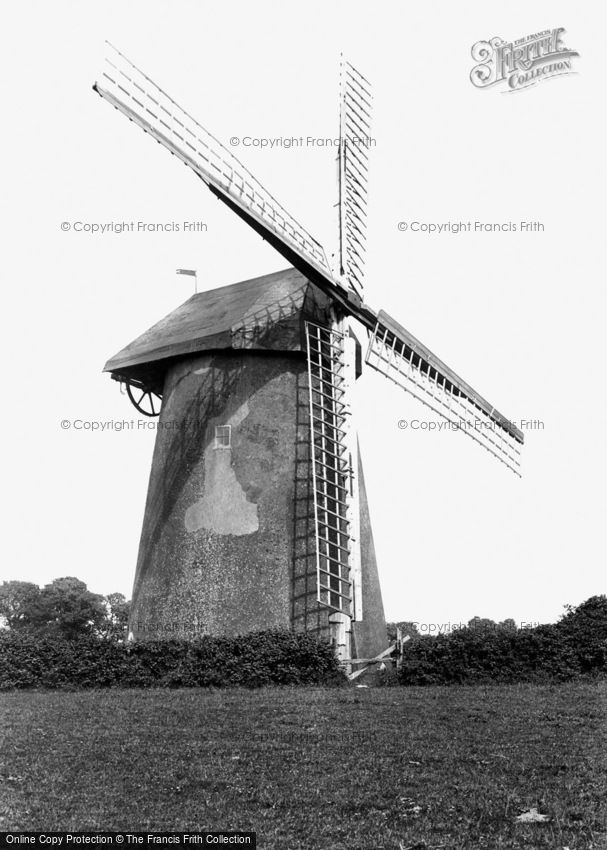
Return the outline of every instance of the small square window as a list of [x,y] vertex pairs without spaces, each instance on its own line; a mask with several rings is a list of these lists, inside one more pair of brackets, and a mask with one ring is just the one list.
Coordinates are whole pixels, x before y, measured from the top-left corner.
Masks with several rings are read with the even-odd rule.
[[231,448],[231,425],[219,425],[215,427],[215,448]]

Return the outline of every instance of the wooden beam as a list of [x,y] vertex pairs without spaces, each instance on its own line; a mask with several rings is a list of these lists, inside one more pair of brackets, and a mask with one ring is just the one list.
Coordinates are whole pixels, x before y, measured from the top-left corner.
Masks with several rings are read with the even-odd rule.
[[[369,665],[383,661],[389,655],[394,651],[396,645],[392,645],[378,655],[371,659],[367,662]],[[349,674],[348,678],[351,682],[364,673],[370,667],[366,666],[359,670]],[[359,660],[364,663],[363,659]]]

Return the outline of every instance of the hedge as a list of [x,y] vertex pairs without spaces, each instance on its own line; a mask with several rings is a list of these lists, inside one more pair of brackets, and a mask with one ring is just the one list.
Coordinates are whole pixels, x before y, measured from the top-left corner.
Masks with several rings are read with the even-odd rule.
[[85,635],[71,641],[61,637],[40,637],[31,632],[5,630],[0,633],[0,690],[32,688],[174,687],[235,686],[256,687],[273,684],[297,685],[304,684],[336,685],[345,682],[332,647],[309,635],[277,630],[256,633],[237,638],[202,637],[194,641],[177,640],[147,641],[128,645]]
[[520,630],[516,633],[494,632],[481,632],[466,628],[445,635],[420,637],[405,647],[399,682],[405,685],[507,683],[527,681],[542,682],[571,680],[583,676],[604,676],[607,672],[607,622],[603,620],[593,623],[593,628],[582,629],[578,623],[566,618],[559,623]]

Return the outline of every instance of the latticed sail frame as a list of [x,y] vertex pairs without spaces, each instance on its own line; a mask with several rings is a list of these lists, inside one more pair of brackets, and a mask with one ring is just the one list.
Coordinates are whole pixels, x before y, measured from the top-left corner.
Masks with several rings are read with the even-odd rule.
[[340,275],[334,275],[322,246],[250,173],[232,153],[125,56],[108,44],[110,52],[100,81],[93,87],[102,97],[195,172],[215,195],[274,247],[309,280],[340,305],[347,315],[359,320],[372,334],[366,362],[458,427],[519,475],[522,433],[406,330],[390,319],[384,311],[375,312],[361,300],[366,216],[366,159],[363,145],[353,146],[353,140],[368,137],[371,99],[368,81],[348,62],[343,65],[340,189]]
[[348,514],[352,472],[344,439],[347,427],[348,409],[345,394],[346,379],[345,374],[344,335],[334,329],[306,322],[310,418],[310,440],[312,467],[317,578],[317,601],[332,610],[352,616],[351,551],[350,522]]
[[518,436],[517,429],[477,394],[469,396],[419,352],[412,341],[403,339],[379,320],[370,338],[365,360],[368,365],[380,372],[482,446],[520,477],[522,436]]
[[340,121],[340,234],[341,273],[347,286],[357,294],[362,295],[364,280],[367,233],[368,155],[370,143],[371,99],[370,84],[356,68],[342,58],[340,80],[341,84]]
[[332,273],[323,247],[276,199],[248,170],[237,157],[164,91],[156,83],[110,43],[106,42],[108,52],[100,81],[94,87],[101,96],[193,170],[214,191],[233,206],[234,211],[249,217],[250,222],[262,223],[264,228],[314,269],[332,281]]

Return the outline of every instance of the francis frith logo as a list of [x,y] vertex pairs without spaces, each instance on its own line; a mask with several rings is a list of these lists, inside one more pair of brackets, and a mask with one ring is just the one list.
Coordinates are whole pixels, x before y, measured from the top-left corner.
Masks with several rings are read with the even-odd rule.
[[533,34],[510,43],[498,37],[475,43],[472,48],[472,58],[477,62],[470,74],[471,81],[477,88],[487,88],[501,84],[508,91],[515,91],[535,85],[541,81],[573,72],[572,60],[580,54],[563,45],[562,38],[565,28],[557,28]]

